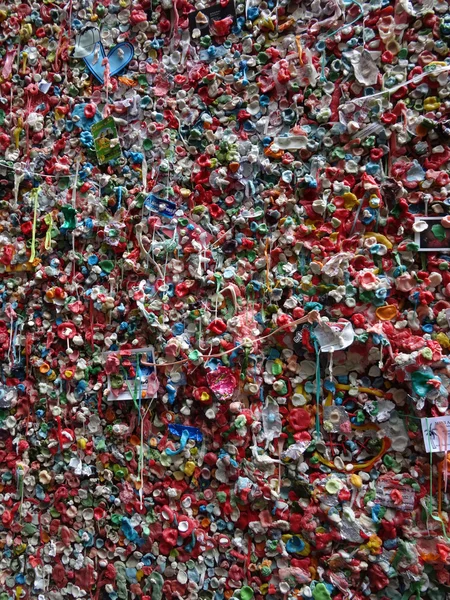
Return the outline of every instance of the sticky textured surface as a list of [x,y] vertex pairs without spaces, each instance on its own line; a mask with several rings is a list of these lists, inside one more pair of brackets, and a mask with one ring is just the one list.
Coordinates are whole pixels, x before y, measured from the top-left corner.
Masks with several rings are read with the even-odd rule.
[[0,600],[84,598],[91,600],[278,600],[446,599],[450,592],[447,482],[450,294],[449,64],[450,16],[447,2],[325,0],[190,3],[186,0],[63,0],[19,3],[12,0],[0,6]]

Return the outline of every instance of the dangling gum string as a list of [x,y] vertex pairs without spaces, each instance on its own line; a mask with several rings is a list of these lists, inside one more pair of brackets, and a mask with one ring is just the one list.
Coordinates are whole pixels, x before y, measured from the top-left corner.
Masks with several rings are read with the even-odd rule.
[[9,114],[11,115],[13,112],[13,94],[14,86],[11,86],[10,99],[10,105]]
[[321,73],[320,77],[321,81],[326,80],[325,73],[325,63],[326,59],[325,50],[326,49],[325,45],[325,41],[333,37],[337,34],[344,29],[348,28],[355,24],[364,14],[364,10],[361,4],[356,0],[351,0],[352,3],[357,5],[360,11],[359,15],[349,23],[345,23],[340,27],[334,31],[324,36],[321,40],[324,44],[324,49],[322,50],[321,69]]
[[338,113],[340,101],[342,93],[341,84],[341,79],[336,81],[335,89],[332,94],[331,101],[329,107],[331,112],[330,121],[339,121]]
[[[199,250],[198,254],[198,258],[197,275],[200,277],[202,277],[203,272],[202,255],[203,248],[202,246]],[[205,254],[206,256],[206,252],[205,250]]]
[[70,44],[70,39],[72,32],[72,14],[73,4],[73,0],[69,0],[69,13],[68,17],[69,23],[68,22],[69,27],[68,30],[69,42]]
[[202,318],[203,316],[201,310],[203,309],[199,309],[199,318],[198,316],[199,324],[199,329],[198,338],[200,344],[202,337]]
[[[215,319],[217,319],[218,309],[218,297],[220,288],[222,284],[222,279],[218,277],[216,279],[216,292],[215,311]],[[235,305],[236,307],[236,303],[235,301]]]
[[21,44],[21,38],[19,37],[18,47],[17,52],[17,62],[16,67],[17,73],[19,73],[20,67],[20,62]]
[[272,290],[270,283],[269,276],[270,269],[270,265],[269,246],[269,238],[267,238],[266,241],[264,255],[265,253],[266,265],[266,288],[267,286],[269,292],[273,291]]
[[302,66],[304,65],[303,56],[303,51],[301,43],[300,36],[296,36],[296,44],[298,52],[298,56],[300,65]]
[[[73,253],[72,272],[72,278],[74,279],[76,275],[76,253],[75,234],[75,230],[73,230],[72,233],[72,249]],[[75,286],[75,291],[77,298],[77,300],[81,300],[80,299],[78,288],[78,285]],[[111,318],[111,314],[110,312],[110,316]]]
[[61,452],[65,451],[64,450],[63,445],[64,443],[62,433],[61,419],[60,416],[55,416],[55,420],[57,424],[57,433],[58,441],[60,448]]
[[[24,173],[35,178],[40,178],[41,180],[48,179],[58,179],[63,177],[71,179],[71,178],[75,177],[75,174],[67,173],[63,173],[56,175],[49,175],[36,172],[24,167],[24,163],[17,163],[14,165],[9,164],[6,162],[0,160],[0,167],[13,171],[14,171],[15,175],[17,174],[19,178],[19,184],[21,179],[23,179]],[[100,191],[100,187],[96,182],[91,182],[91,185]],[[20,170],[25,168],[25,173]]]
[[378,368],[381,370],[383,367],[383,346],[381,342],[380,344],[380,355],[378,364]]
[[139,408],[140,430],[140,444],[139,451],[138,472],[138,476],[140,484],[139,491],[139,496],[140,508],[142,511],[143,505],[143,458],[144,452],[143,448],[144,428],[144,419],[141,414],[141,401],[140,399]]
[[438,468],[439,475],[438,482],[438,513],[440,518],[442,519],[442,479],[441,477],[443,469],[444,492],[447,493],[448,477],[448,460],[449,456],[448,449],[448,429],[444,422],[438,422],[436,425],[436,431],[439,443],[439,449],[445,448],[445,453],[444,460],[440,464]]
[[141,170],[142,177],[143,193],[146,194],[147,192],[147,182],[148,164],[145,157],[145,153],[143,153],[142,172]]
[[[138,467],[139,469],[138,475],[140,480],[139,496],[140,500],[140,508],[143,509],[143,487],[144,465],[144,452],[143,448],[144,444],[144,423],[147,416],[151,408],[157,392],[155,393],[141,418],[140,429],[140,451]],[[156,374],[156,367],[155,372]]]
[[26,140],[26,163],[28,167],[30,160],[30,138],[29,134],[30,128],[28,121],[28,118],[31,112],[32,108],[31,96],[30,95],[27,102],[27,106],[25,116],[26,120],[25,124]]
[[354,230],[358,221],[359,216],[362,206],[364,203],[366,199],[366,194],[363,194],[361,198],[359,199],[359,203],[356,211],[355,216],[350,233],[350,235],[353,235]]
[[110,115],[109,114],[108,104],[109,98],[110,73],[110,65],[109,60],[106,56],[102,61],[102,66],[106,67],[105,68],[104,75],[104,82],[106,91],[105,108],[104,106],[103,117],[105,118]]
[[142,395],[137,391],[140,387],[140,369],[139,365],[140,355],[138,352],[135,356],[136,356],[136,373],[134,381],[134,386],[133,390],[132,390],[127,377],[127,373],[125,368],[121,365],[121,370],[124,375],[124,381],[135,406],[139,413],[139,418],[141,418],[140,411],[140,403],[138,404],[137,400],[138,392],[140,397]]
[[[445,524],[440,514],[437,516],[433,515],[433,454],[434,453],[430,452],[430,491],[429,498],[428,507],[426,511],[427,515],[427,522],[429,517],[441,524],[443,536],[447,542],[450,542],[450,538],[448,537]],[[431,449],[431,435],[429,423],[428,418],[426,418],[426,427],[428,438],[429,445]],[[438,491],[439,489],[440,477],[438,480]],[[427,525],[428,529],[429,529],[428,523]]]
[[[31,332],[27,332],[26,335],[25,349],[26,365],[26,375],[28,378],[29,374],[29,358],[31,353],[31,349],[32,345],[33,335]],[[30,413],[30,411],[29,410],[28,413],[28,417]]]
[[142,238],[142,228],[136,227],[136,238],[138,242],[138,244],[140,248],[146,257],[152,264],[156,270],[161,279],[165,278],[164,277],[164,276],[159,265],[152,257],[148,251],[144,248]]
[[275,31],[278,32],[279,28],[279,21],[278,14],[279,4],[279,0],[276,0],[275,11]]
[[22,509],[24,497],[24,470],[22,465],[18,464],[16,468],[17,486],[17,492],[20,496],[19,513],[19,523],[22,524]]
[[444,467],[444,489],[445,493],[447,492],[448,476],[448,466],[447,462],[448,450],[448,433],[447,426],[442,422],[437,422],[435,430],[437,434],[439,443],[439,450],[445,452]]
[[102,392],[100,389],[97,396],[97,408],[100,418],[103,418],[102,403],[102,399],[103,397]]
[[279,462],[278,467],[278,493],[282,492],[281,491],[281,484],[282,468],[283,464],[281,458],[284,446],[285,440],[287,436],[287,434],[281,433],[278,439],[278,458]]
[[176,49],[178,45],[179,38],[179,34],[178,30],[179,26],[179,15],[177,5],[177,0],[173,0],[173,17],[172,36],[171,47],[172,51]]
[[[438,465],[438,471],[439,475],[438,482],[438,513],[440,520],[441,520],[443,529],[446,531],[446,525],[444,524],[442,512],[442,471],[444,467],[442,463],[443,461]],[[448,462],[450,459],[450,455],[446,454],[444,461]]]
[[[246,309],[246,322],[250,325],[254,315],[254,310],[256,301],[255,300],[255,294],[253,286],[249,291],[247,286],[246,293],[246,300],[247,304]],[[250,306],[250,310],[249,312],[249,308]]]
[[[438,66],[433,70],[429,70],[417,75],[410,79],[394,86],[388,90],[384,90],[371,95],[354,98],[342,105],[341,109],[352,103],[365,102],[388,94],[392,94],[399,90],[400,88],[409,86],[413,83],[417,83],[427,76],[431,76],[435,77],[442,73],[450,71],[450,65],[442,66]],[[436,61],[432,63],[429,63],[428,67],[437,65]],[[356,4],[355,0],[352,1]]]
[[317,341],[314,339],[314,346],[316,354],[316,415],[315,422],[317,439],[320,437],[320,416],[319,412],[320,406],[321,384],[320,363],[320,353]]
[[231,285],[229,285],[222,290],[222,296],[225,291],[230,291],[233,301],[235,313],[238,311],[238,306],[236,292],[233,286]]
[[[140,361],[140,355],[139,352],[136,356],[136,375],[135,384],[137,383],[139,403],[138,401],[138,411],[139,423],[141,420],[142,394],[141,374]],[[135,391],[136,389],[136,384],[135,386]]]
[[38,196],[40,191],[40,187],[32,189],[32,193],[34,204],[34,206],[32,232],[31,249],[29,262],[32,263],[35,259],[35,252],[36,232],[37,218],[38,200]]
[[45,250],[49,250],[51,247],[51,242],[52,240],[51,235],[53,227],[53,216],[51,212],[44,216],[44,222],[47,226],[47,230],[45,235],[44,248]]
[[77,186],[79,174],[80,162],[81,158],[79,155],[76,161],[76,166],[75,170],[74,181],[72,191],[72,202],[73,208],[76,208],[77,196]]
[[58,72],[60,71],[59,56],[61,52],[61,49],[64,32],[64,27],[62,27],[60,33],[58,41],[58,44],[56,49],[54,63],[55,71]]
[[261,294],[261,317],[264,324],[265,318],[264,302],[264,298],[265,298],[264,294],[265,293]]
[[[261,341],[269,338],[287,327],[291,327],[308,322],[311,323],[321,320],[318,311],[311,311],[310,313],[298,320],[288,323],[277,328],[273,331],[266,335],[258,337],[255,341]],[[225,355],[231,354],[244,345],[244,341],[237,344],[237,345],[230,349],[219,353],[206,356],[200,354],[200,358],[219,358]],[[163,367],[171,367],[175,365],[191,362],[189,358],[185,358],[180,360],[172,362],[168,362],[148,363],[148,366]]]
[[91,349],[94,350],[94,303],[92,298],[90,298],[90,308],[89,306],[90,314],[90,324],[91,344]]
[[[16,322],[14,328],[14,334],[12,346],[13,354],[13,359],[14,363],[12,364],[16,364],[20,361],[21,351],[22,351],[21,344],[22,331],[24,326],[24,324],[19,317]],[[18,335],[20,328],[20,333],[18,337]]]
[[[430,474],[429,478],[430,482],[429,498],[428,505],[428,510],[426,511],[427,515],[427,528],[429,533],[429,529],[428,520],[429,516],[432,516],[433,508],[433,459],[432,452],[430,452],[430,460],[429,464]],[[429,446],[431,449],[431,436],[429,422],[427,417],[426,419],[426,426],[428,438]]]
[[12,365],[11,354],[13,344],[14,328],[14,318],[12,313],[10,316],[10,335],[8,351],[8,359],[10,367]]

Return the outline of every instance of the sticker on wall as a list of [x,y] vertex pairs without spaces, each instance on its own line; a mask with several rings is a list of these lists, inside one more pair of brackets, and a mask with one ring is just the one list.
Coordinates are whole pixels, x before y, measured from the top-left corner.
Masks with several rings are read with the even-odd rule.
[[156,213],[160,216],[163,216],[167,218],[172,218],[177,210],[177,205],[172,201],[158,197],[158,196],[152,193],[147,196],[144,203],[147,208],[152,212]]
[[99,164],[104,164],[121,156],[121,148],[116,125],[114,120],[112,117],[108,117],[93,125],[91,129],[94,140],[95,150]]
[[154,365],[154,351],[153,347],[147,347],[126,351],[105,353],[106,358],[105,365],[105,372],[107,373],[108,389],[108,400],[112,401],[135,400],[152,398],[158,390],[159,385],[156,376]]

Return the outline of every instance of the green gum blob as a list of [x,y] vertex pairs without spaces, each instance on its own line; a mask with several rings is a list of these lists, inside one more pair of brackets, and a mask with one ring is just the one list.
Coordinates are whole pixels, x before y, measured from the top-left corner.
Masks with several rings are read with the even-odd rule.
[[315,587],[313,591],[313,596],[314,600],[331,600],[331,596],[326,587],[323,583],[318,583]]

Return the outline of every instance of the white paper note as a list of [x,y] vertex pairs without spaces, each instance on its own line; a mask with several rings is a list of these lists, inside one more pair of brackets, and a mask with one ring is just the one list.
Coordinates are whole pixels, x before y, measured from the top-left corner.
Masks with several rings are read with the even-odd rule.
[[446,416],[433,418],[422,418],[421,422],[425,448],[427,452],[446,452],[446,445],[444,440],[440,441],[438,433],[436,430],[437,423],[443,423],[447,428],[447,446],[450,450],[450,415]]

